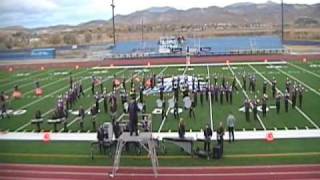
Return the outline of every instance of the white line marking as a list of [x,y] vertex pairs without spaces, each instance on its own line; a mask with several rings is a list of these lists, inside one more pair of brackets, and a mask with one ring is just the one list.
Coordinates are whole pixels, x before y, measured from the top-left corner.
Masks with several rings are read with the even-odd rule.
[[292,79],[296,80],[298,82],[309,89],[310,90],[320,96],[320,92],[319,92],[303,82],[291,75],[280,69],[276,69],[279,71]]
[[[256,172],[244,172],[236,173],[238,172],[232,173],[234,172],[224,173],[200,173],[196,174],[188,173],[161,173],[157,175],[160,177],[217,177],[244,176],[265,176],[286,175],[301,175],[320,174],[320,171],[314,170],[312,171],[278,171]],[[106,176],[106,173],[102,172],[85,172],[63,171],[48,171],[26,170],[16,170],[10,169],[8,170],[0,170],[1,173],[19,174],[23,173],[24,175],[25,173],[32,174],[38,174],[54,176],[55,175],[73,175],[94,176]],[[152,177],[155,175],[151,173],[117,173],[116,177],[117,176],[123,176],[138,177],[136,176],[145,177]]]
[[315,73],[311,71],[301,67],[292,63],[287,62],[289,63],[288,64],[295,67],[296,68],[308,73],[313,75],[319,78],[320,78],[320,75]]
[[[311,123],[315,128],[319,129],[319,126],[308,116],[298,107],[297,108],[297,105],[295,109]],[[263,75],[255,68],[251,65],[247,65],[252,69],[265,80],[271,85],[272,84],[270,80],[268,79]],[[276,87],[276,90],[280,92],[283,97],[283,92],[281,91]],[[292,104],[292,103],[289,99],[289,103]]]
[[[210,112],[209,110],[210,116],[211,128],[213,131],[213,114],[212,105],[211,90],[209,90],[209,102],[210,110],[209,108]],[[207,66],[207,70],[208,74],[207,73],[208,79],[208,87],[211,88],[211,82],[210,73],[209,66]]]
[[[67,86],[68,87],[63,87],[59,89],[58,89],[55,91],[34,101],[19,108],[16,109],[24,109],[30,106],[43,100],[63,90],[69,87]],[[86,72],[87,70],[78,72],[75,74],[74,75],[82,74]]]
[[[237,77],[232,69],[228,63],[228,67],[229,69],[232,73],[234,77],[235,77],[238,84],[242,90],[242,91],[246,97],[248,100],[249,98],[249,97],[245,90],[242,88],[242,85],[239,80],[238,77]],[[266,128],[259,115],[257,113],[257,117],[260,123],[260,124],[265,131],[266,129]],[[253,107],[252,103],[250,102],[251,107]]]
[[[20,127],[15,130],[14,132],[17,132],[23,129],[31,124],[31,122],[27,122],[29,123],[26,123]],[[54,111],[54,109],[55,108],[51,109],[44,113],[43,116],[45,116]],[[117,72],[116,75],[118,75],[118,74],[123,72],[127,69],[123,69],[123,70]],[[88,88],[83,91],[86,92],[91,89],[89,88],[91,87],[88,87]],[[107,81],[112,78],[108,78],[103,81],[103,82]],[[84,71],[85,72],[88,70]]]

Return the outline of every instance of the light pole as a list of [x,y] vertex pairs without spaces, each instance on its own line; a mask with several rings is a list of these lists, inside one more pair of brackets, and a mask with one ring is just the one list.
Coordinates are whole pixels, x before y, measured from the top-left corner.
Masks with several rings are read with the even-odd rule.
[[112,0],[112,5],[111,3],[112,11],[112,16],[113,30],[113,43],[115,47],[116,43],[116,40],[115,37],[116,39],[115,34],[115,22],[114,11],[115,5],[114,4],[114,0]]
[[284,41],[284,5],[283,0],[281,0],[281,32],[282,44]]

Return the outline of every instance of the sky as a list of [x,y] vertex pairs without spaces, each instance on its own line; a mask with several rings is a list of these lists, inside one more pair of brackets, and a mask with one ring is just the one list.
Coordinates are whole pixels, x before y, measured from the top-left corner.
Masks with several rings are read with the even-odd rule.
[[[93,20],[107,20],[111,18],[111,0],[0,0],[0,27],[13,26],[22,26],[30,28],[50,26],[63,24],[74,25]],[[152,7],[159,7],[168,6],[184,10],[195,7],[205,8],[211,6],[219,6],[221,7],[235,3],[244,2],[263,3],[268,0],[244,0],[240,1],[234,0],[162,0],[114,0],[116,5],[115,14],[125,15],[137,11]],[[319,0],[284,0],[285,3],[299,3],[312,4],[319,3]],[[280,0],[274,0],[274,2],[280,2]]]

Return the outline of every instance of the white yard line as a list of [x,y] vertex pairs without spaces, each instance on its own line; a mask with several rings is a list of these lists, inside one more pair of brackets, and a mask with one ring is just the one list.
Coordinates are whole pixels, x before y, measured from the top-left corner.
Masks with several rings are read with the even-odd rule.
[[[16,109],[24,109],[30,106],[43,100],[63,90],[69,87],[70,86],[65,86],[67,87],[63,87],[59,89],[58,89],[55,91],[49,94],[47,94],[47,95],[40,98],[31,102],[31,103],[25,105],[19,108]],[[85,71],[81,71],[75,74],[75,75],[78,74],[82,74],[86,72],[86,69]]]
[[[4,86],[8,86],[8,85],[17,83],[23,81],[27,80],[28,79],[34,79],[34,78],[44,74],[44,73],[48,73],[46,72],[39,72],[41,73],[31,75],[21,79],[19,79],[15,81],[11,81],[7,83],[4,84]],[[29,84],[28,82],[27,84]]]
[[[315,128],[319,129],[319,126],[307,115],[298,107],[296,105],[295,109],[312,124]],[[260,76],[265,80],[271,85],[272,85],[271,81],[268,79],[261,73],[255,68],[251,65],[247,65],[252,69]],[[281,93],[281,95],[283,95],[283,92],[281,91],[277,88],[275,89]],[[292,104],[292,103],[289,99],[289,103]]]
[[[20,127],[15,130],[14,132],[17,132],[23,129],[31,124],[30,120],[28,123],[26,123]],[[54,111],[54,107],[53,109],[51,109],[44,113],[42,116],[45,116]],[[125,71],[127,69],[123,69],[123,70],[117,72],[116,75],[117,75]],[[83,91],[85,92],[89,91],[91,87],[88,87],[88,88]],[[104,82],[112,78],[107,78],[107,79],[102,82]],[[85,70],[84,72],[86,72]]]
[[[168,104],[168,108],[167,108],[165,116],[161,123],[161,124],[159,128],[158,133],[160,133],[166,120],[170,110],[169,106]],[[184,76],[186,72],[187,71],[189,67],[188,64],[185,68],[184,72],[183,73]]]
[[308,73],[315,76],[316,77],[320,78],[320,75],[315,73],[311,71],[301,67],[292,63],[287,62],[289,63],[288,64],[296,68]]
[[[63,79],[59,79],[52,82],[43,86],[41,86],[41,88],[45,88],[57,83],[61,81],[67,80],[69,78],[61,78]],[[25,93],[23,93],[23,97],[24,96],[26,95],[34,92],[34,89],[33,89],[31,90],[30,90]],[[8,100],[11,101],[12,101],[12,99]],[[33,83],[35,82],[30,82]]]
[[278,68],[277,69],[277,70],[284,74],[292,79],[293,79],[301,84],[316,94],[320,96],[320,92],[314,89],[308,85],[298,79],[284,71]]
[[[236,79],[236,80],[238,84],[242,90],[242,91],[248,100],[249,99],[250,99],[248,95],[244,89],[243,89],[241,84],[238,78],[235,74],[231,67],[230,66],[229,64],[228,67],[231,72]],[[266,129],[266,128],[259,115],[260,114],[257,114],[257,118],[258,118],[260,124],[265,131]],[[250,103],[251,107],[253,106],[252,103]]]
[[[211,128],[213,131],[213,114],[212,105],[211,90],[209,90],[209,102],[210,110],[209,108],[210,112],[209,111],[210,115]],[[211,82],[210,73],[209,66],[207,66],[208,78],[208,87],[211,88]]]

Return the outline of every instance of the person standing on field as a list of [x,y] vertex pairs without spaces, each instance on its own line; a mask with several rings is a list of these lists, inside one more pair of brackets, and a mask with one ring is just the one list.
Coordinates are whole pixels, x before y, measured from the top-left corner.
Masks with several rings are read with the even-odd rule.
[[227,120],[228,131],[229,137],[229,143],[231,143],[231,141],[234,142],[234,136],[235,122],[236,120],[233,114],[232,113],[231,111],[229,114],[230,115],[228,115],[226,120]]

